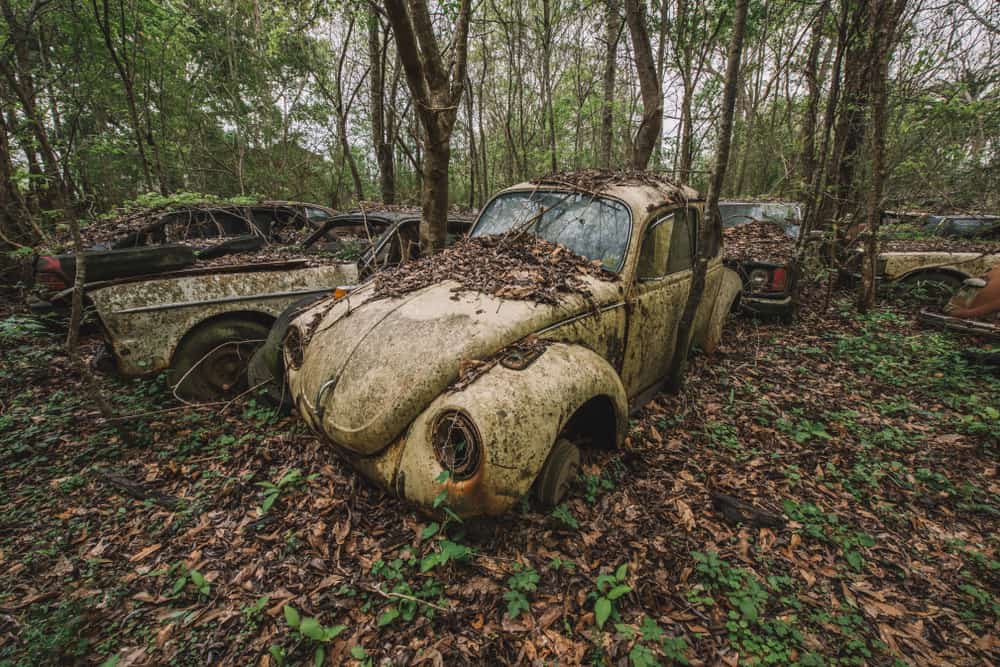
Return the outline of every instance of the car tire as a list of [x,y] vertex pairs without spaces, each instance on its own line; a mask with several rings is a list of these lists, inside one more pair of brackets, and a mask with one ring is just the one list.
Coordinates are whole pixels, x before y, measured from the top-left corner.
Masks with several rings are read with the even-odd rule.
[[576,479],[579,473],[581,457],[579,447],[567,439],[561,437],[556,440],[534,484],[534,494],[539,503],[545,508],[552,508],[559,504],[565,496],[570,486]]
[[227,317],[203,324],[188,334],[175,351],[169,381],[178,396],[187,400],[206,402],[231,399],[247,388],[247,365],[254,352],[262,345],[268,334],[269,327],[262,322],[244,318]]

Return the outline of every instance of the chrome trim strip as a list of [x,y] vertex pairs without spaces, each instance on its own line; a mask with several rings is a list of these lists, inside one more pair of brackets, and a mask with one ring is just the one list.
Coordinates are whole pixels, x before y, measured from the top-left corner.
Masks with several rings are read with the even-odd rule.
[[300,290],[272,293],[239,296],[199,301],[181,302],[131,308],[115,311],[115,315],[132,313],[162,311],[187,307],[262,300],[309,295],[332,292],[333,288],[321,288],[323,289]]
[[[535,333],[539,335],[546,333],[559,327],[594,315],[595,311],[591,310],[584,313],[572,316],[542,329]],[[625,301],[622,301],[600,307],[596,312],[602,313],[622,307],[626,305]]]

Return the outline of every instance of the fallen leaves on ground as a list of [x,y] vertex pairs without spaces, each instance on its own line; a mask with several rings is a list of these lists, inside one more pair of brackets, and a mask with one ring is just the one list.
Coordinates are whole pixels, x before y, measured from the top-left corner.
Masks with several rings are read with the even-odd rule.
[[[528,506],[495,520],[441,525],[364,481],[297,423],[252,400],[220,410],[184,408],[171,401],[163,380],[102,383],[144,439],[141,447],[125,447],[99,416],[58,347],[59,334],[6,333],[0,369],[0,512],[0,657],[24,664],[97,663],[114,656],[121,665],[180,664],[313,664],[320,646],[325,664],[584,664],[747,664],[768,659],[775,663],[969,665],[998,662],[998,498],[997,379],[961,362],[952,335],[918,331],[910,315],[887,308],[861,318],[842,296],[826,314],[808,310],[793,328],[735,318],[717,355],[695,358],[683,392],[658,396],[632,421],[624,451],[588,454],[580,481],[560,510],[548,515]],[[753,526],[712,505],[721,494],[788,522]],[[149,491],[145,501],[126,494],[99,473],[107,469]],[[424,570],[427,557],[446,552],[455,557]],[[271,484],[279,490],[272,505],[262,508]],[[156,502],[165,496],[181,501],[174,510]],[[610,617],[598,630],[596,608]]]

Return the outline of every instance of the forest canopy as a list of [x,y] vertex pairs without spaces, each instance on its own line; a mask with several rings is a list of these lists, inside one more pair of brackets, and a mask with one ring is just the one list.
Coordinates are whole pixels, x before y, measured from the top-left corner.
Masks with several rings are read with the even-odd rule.
[[[36,244],[55,211],[100,212],[145,193],[202,192],[220,196],[260,195],[347,208],[361,200],[418,201],[425,139],[384,4],[355,1],[143,0],[0,0],[0,106],[0,195],[2,232],[7,245]],[[472,3],[466,70],[451,137],[450,202],[478,207],[498,188],[556,170],[630,164],[644,109],[634,41],[620,0],[487,1]],[[990,0],[913,0],[905,4],[889,65],[885,204],[941,210],[996,209],[1000,155],[1000,6]],[[863,75],[852,58],[860,0],[757,1],[750,3],[724,196],[799,198],[804,186],[804,141],[820,145],[826,105],[840,87],[839,107],[849,104],[850,80]],[[655,0],[639,6],[662,96],[662,124],[648,165],[704,189],[711,164],[732,18],[728,0]],[[429,11],[446,66],[453,66],[457,3],[430,3]],[[861,160],[851,178],[864,183],[867,165]]]

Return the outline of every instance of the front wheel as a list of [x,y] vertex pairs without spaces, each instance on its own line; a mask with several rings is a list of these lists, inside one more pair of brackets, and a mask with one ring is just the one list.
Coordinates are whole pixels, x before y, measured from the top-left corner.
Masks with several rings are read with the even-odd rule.
[[567,439],[559,437],[553,447],[534,484],[534,495],[541,505],[546,508],[555,507],[565,496],[570,486],[579,474],[581,458],[579,448]]
[[248,363],[252,355],[268,336],[269,326],[257,321],[233,318],[226,318],[204,324],[187,336],[176,349],[170,375],[170,383],[181,398],[196,401],[213,401],[233,398],[246,388]]

